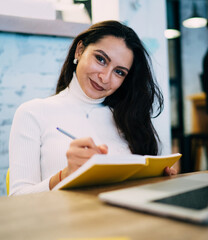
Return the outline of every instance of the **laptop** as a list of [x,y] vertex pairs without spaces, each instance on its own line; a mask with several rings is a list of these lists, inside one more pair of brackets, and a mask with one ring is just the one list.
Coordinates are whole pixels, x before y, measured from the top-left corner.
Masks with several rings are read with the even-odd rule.
[[126,188],[125,189],[117,190],[106,192],[99,194],[99,199],[104,202],[117,206],[139,211],[145,212],[162,216],[169,217],[186,221],[199,224],[208,225],[208,173],[204,172],[201,173],[185,176],[163,181],[161,182]]

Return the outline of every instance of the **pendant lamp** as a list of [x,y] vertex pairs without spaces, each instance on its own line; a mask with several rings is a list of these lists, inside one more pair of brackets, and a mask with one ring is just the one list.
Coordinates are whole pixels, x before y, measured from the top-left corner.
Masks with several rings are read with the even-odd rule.
[[164,36],[168,39],[173,39],[178,38],[181,34],[179,28],[178,18],[179,8],[179,2],[167,1],[167,28],[164,32]]
[[201,28],[206,26],[207,24],[207,19],[199,15],[197,11],[197,7],[195,3],[193,3],[192,9],[192,13],[191,17],[190,17],[187,19],[183,21],[183,26],[189,28]]

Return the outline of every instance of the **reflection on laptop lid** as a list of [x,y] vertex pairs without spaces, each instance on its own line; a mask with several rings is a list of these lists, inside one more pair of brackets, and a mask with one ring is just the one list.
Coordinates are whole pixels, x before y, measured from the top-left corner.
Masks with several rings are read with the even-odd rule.
[[103,201],[114,205],[144,212],[152,213],[158,215],[180,219],[182,220],[200,224],[208,224],[208,173],[198,173],[200,174],[195,174],[172,179],[164,181],[157,183],[148,184],[140,186],[125,188],[126,189],[112,191],[99,194],[99,198]]

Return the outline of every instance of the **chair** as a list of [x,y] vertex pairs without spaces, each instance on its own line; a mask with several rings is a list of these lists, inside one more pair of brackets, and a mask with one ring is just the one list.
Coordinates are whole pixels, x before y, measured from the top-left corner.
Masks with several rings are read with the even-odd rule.
[[9,168],[8,168],[6,176],[6,185],[7,193],[7,197],[9,194]]
[[192,102],[192,114],[191,118],[192,122],[192,133],[188,134],[184,136],[184,148],[183,157],[181,163],[181,172],[184,173],[196,171],[200,170],[201,155],[202,151],[202,147],[204,147],[206,151],[206,157],[208,160],[208,115],[206,111],[207,107],[207,99],[208,93],[204,92],[206,93],[196,94],[189,97],[189,98]]

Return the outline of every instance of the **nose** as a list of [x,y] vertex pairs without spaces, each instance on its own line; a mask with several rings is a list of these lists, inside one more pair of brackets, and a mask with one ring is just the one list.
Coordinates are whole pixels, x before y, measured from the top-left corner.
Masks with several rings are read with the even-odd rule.
[[98,75],[101,82],[105,84],[110,82],[111,74],[111,70],[106,68],[107,69],[103,69],[103,71],[98,74],[100,75]]

